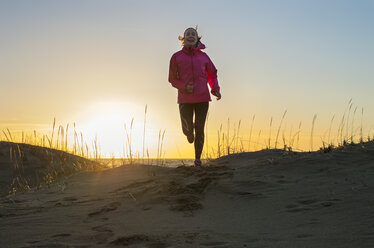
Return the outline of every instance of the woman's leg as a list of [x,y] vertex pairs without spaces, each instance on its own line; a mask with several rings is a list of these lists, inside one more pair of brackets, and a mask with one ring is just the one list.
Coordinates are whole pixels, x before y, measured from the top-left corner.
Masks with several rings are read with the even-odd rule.
[[194,106],[193,104],[185,103],[183,104],[179,104],[179,108],[181,120],[182,128],[183,132],[187,137],[189,142],[191,143],[194,141],[193,124],[193,114]]
[[209,106],[209,102],[201,102],[203,103],[198,103],[194,104],[195,116],[195,141],[194,145],[195,149],[195,157],[196,159],[200,159],[203,148],[204,142],[204,130],[206,118]]

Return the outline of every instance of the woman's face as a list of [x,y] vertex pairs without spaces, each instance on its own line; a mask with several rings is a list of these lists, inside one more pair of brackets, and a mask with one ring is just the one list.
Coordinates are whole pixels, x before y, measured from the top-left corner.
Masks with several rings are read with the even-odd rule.
[[186,30],[184,34],[184,46],[189,47],[195,47],[198,40],[197,33],[193,28],[190,28]]

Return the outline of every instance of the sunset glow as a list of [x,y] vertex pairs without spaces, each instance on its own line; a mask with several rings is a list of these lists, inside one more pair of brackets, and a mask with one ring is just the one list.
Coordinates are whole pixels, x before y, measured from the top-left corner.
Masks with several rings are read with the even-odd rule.
[[[60,124],[65,130],[69,123],[69,144],[71,150],[74,143],[73,124],[91,151],[96,138],[100,146],[101,155],[105,157],[122,157],[128,155],[126,127],[129,131],[133,120],[131,145],[134,156],[143,156],[158,157],[162,146],[161,156],[167,158],[192,158],[195,152],[183,134],[176,99],[177,92],[167,80],[169,61],[172,54],[182,48],[177,37],[187,28],[197,24],[207,51],[217,67],[222,99],[210,103],[205,146],[203,156],[218,156],[218,147],[227,151],[227,146],[237,146],[233,151],[262,149],[268,146],[280,148],[292,144],[294,149],[305,150],[317,149],[327,142],[338,143],[341,136],[358,140],[374,134],[374,104],[372,96],[374,89],[374,33],[369,31],[374,24],[372,1],[292,1],[236,1],[234,5],[228,1],[192,1],[190,5],[200,5],[195,11],[181,11],[182,2],[146,1],[38,1],[1,1],[0,6],[0,30],[3,35],[0,44],[0,78],[2,89],[0,93],[0,140],[7,140],[10,132],[15,140],[41,144],[52,135],[53,121],[56,117],[55,138]],[[218,140],[224,137],[234,139],[225,145]],[[288,113],[281,122],[285,109]],[[159,141],[164,132],[164,141]],[[144,117],[147,125],[144,131]],[[145,105],[148,110],[145,116]]]

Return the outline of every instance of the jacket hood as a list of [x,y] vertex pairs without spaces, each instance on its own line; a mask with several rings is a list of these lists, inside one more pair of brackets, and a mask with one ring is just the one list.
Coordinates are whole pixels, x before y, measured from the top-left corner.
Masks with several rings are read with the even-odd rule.
[[206,46],[202,43],[200,41],[195,49],[202,50],[206,48]]

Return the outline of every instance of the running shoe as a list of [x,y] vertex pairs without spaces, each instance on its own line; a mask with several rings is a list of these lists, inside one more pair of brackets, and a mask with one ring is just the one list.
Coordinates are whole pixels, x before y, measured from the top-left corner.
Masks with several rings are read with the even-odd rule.
[[202,163],[200,159],[195,159],[194,164],[196,167],[201,167],[202,165]]

